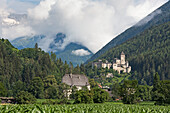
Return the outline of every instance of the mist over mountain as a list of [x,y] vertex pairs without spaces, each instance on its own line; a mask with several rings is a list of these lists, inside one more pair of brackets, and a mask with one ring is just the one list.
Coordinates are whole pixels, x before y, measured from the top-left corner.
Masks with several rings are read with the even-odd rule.
[[[46,52],[54,52],[56,54],[57,58],[61,58],[62,60],[63,61],[72,62],[75,67],[78,64],[84,63],[86,60],[90,58],[93,54],[89,49],[85,47],[80,44],[74,43],[70,43],[63,47],[63,43],[66,38],[66,35],[62,33],[58,33],[58,34],[53,37],[52,36],[52,41],[49,45],[49,46],[46,50]],[[47,37],[43,35],[36,35],[38,36],[27,37],[29,36],[24,37],[20,37],[10,42],[15,46],[15,47],[19,49],[30,48],[34,48],[35,44],[38,43],[39,47],[41,47],[45,46],[43,45],[49,43],[46,40]]]
[[110,49],[115,47],[125,42],[131,38],[134,38],[132,37],[136,36],[145,30],[153,26],[154,26],[165,23],[166,22],[170,21],[170,1],[169,1],[162,6],[156,10],[140,21],[135,25],[131,27],[119,35],[115,38],[113,39],[101,49],[97,52],[88,60],[87,60],[86,64],[87,63],[94,60],[99,57]]

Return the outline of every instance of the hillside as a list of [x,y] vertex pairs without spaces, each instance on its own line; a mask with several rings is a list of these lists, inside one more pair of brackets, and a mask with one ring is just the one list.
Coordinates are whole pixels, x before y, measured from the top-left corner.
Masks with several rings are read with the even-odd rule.
[[[42,79],[43,79],[49,75],[54,75],[58,82],[60,82],[63,75],[69,71],[69,65],[65,63],[65,65],[60,59],[54,60],[56,59],[54,54],[51,54],[51,56],[47,53],[46,53],[39,48],[28,48],[20,50],[17,49],[13,47],[9,41],[5,39],[0,39],[0,80],[8,90],[12,90],[12,89],[17,81],[22,81],[27,86],[29,86],[31,80],[35,77],[39,77]],[[12,94],[9,95],[12,96]]]
[[27,96],[28,92],[35,96],[37,98],[42,99],[61,99],[65,98],[63,91],[64,90],[68,87],[68,86],[62,83],[61,82],[62,77],[67,73],[80,74],[84,73],[84,66],[82,63],[81,65],[74,68],[72,63],[67,64],[67,62],[62,62],[62,60],[60,59],[56,59],[56,55],[52,52],[50,54],[43,51],[42,50],[42,49],[38,47],[38,43],[37,45],[36,43],[34,48],[27,48],[20,50],[17,49],[13,46],[11,44],[7,39],[0,39],[0,97],[18,97],[17,95],[23,94]]
[[170,1],[169,1],[162,6],[149,15],[143,19],[138,23],[125,31],[116,37],[112,40],[100,50],[96,53],[89,59],[86,61],[86,65],[89,62],[94,60],[99,57],[111,48],[112,48],[123,43],[124,41],[125,43],[128,39],[132,38],[137,35],[141,33],[147,29],[153,26],[154,26],[165,23],[166,22],[170,21]]
[[140,34],[124,43],[108,50],[106,53],[99,57],[99,59],[105,59],[111,62],[114,57],[120,58],[119,57],[120,54],[123,50],[126,55],[126,57],[132,67],[132,79],[138,79],[138,80],[140,84],[144,84],[146,83],[150,85],[151,85],[153,80],[153,76],[157,71],[159,74],[161,79],[164,80],[170,79],[170,69],[169,71],[170,63],[170,22],[167,22],[167,23],[153,27],[147,30],[146,30]]

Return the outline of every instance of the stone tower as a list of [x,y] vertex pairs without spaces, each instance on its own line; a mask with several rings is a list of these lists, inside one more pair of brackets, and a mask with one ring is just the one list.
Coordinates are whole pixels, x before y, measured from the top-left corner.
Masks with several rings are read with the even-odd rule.
[[125,61],[125,55],[123,51],[121,54],[121,63],[123,66],[126,62]]

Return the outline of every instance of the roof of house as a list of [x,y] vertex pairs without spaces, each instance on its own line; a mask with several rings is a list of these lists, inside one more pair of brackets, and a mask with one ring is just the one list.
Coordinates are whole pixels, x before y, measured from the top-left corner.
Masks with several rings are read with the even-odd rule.
[[79,74],[65,74],[62,79],[62,83],[64,83],[71,86],[85,86],[89,85],[88,79],[85,75]]

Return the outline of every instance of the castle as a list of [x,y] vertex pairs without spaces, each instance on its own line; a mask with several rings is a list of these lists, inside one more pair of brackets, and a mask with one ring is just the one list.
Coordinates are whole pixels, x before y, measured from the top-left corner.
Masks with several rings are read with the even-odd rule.
[[117,73],[123,73],[121,72],[128,73],[131,71],[131,65],[130,67],[128,61],[125,60],[125,56],[124,52],[122,52],[120,58],[121,59],[115,58],[114,57],[113,64],[108,62],[107,60],[105,63],[101,61],[103,60],[99,60],[98,62],[94,62],[92,63],[92,67],[93,69],[95,65],[97,68],[106,68],[106,66],[109,70],[111,67],[115,70],[119,72]]

